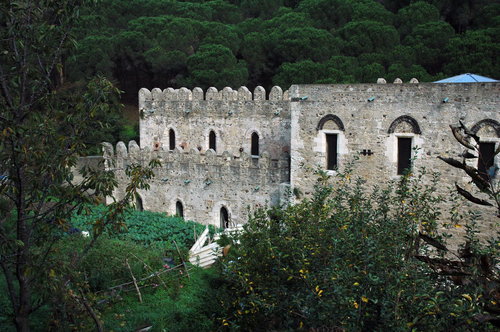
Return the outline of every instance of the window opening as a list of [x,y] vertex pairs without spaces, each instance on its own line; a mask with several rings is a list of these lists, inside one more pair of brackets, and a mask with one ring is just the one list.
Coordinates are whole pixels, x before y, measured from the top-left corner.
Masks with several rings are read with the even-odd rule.
[[229,215],[227,209],[224,207],[223,206],[220,210],[220,222],[221,228],[225,229],[229,227]]
[[407,169],[411,169],[411,159],[412,141],[412,137],[398,137],[398,150],[397,173],[399,175],[403,175]]
[[495,143],[491,142],[479,142],[479,146],[478,170],[480,175],[489,180],[488,170],[494,165],[495,149]]
[[216,135],[214,131],[210,131],[209,136],[209,149],[214,149],[212,150],[216,151]]
[[175,142],[175,133],[173,129],[170,129],[169,132],[169,149],[174,151],[176,143]]
[[184,213],[183,204],[179,201],[177,201],[176,204],[176,216],[183,218],[184,218]]
[[135,206],[136,210],[141,211],[143,211],[143,203],[141,198],[137,193],[135,196]]
[[254,156],[259,156],[259,137],[257,133],[255,132],[253,132],[251,138],[251,155]]
[[326,136],[326,143],[327,165],[327,170],[333,170],[337,169],[337,164],[338,166],[337,160],[338,154],[337,147],[338,135],[336,134],[325,134]]

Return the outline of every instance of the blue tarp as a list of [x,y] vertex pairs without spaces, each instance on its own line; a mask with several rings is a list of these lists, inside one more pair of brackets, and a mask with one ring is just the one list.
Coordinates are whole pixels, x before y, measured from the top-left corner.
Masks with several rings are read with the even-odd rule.
[[455,76],[441,80],[433,82],[434,83],[469,83],[488,82],[500,82],[499,80],[497,80],[482,76],[474,74],[468,73],[467,73]]

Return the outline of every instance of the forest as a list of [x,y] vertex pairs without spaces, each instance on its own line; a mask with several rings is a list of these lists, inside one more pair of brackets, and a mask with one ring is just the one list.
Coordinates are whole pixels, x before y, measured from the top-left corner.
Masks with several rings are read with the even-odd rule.
[[124,101],[135,104],[136,92],[142,87],[216,87],[263,86],[267,89],[276,84],[286,89],[290,84],[375,82],[378,77],[385,77],[389,82],[398,77],[406,81],[413,77],[425,82],[468,72],[500,78],[500,2],[493,0],[235,0],[188,1],[166,0],[101,0],[91,8],[82,9],[81,19],[73,31],[77,47],[73,53],[65,55],[65,74],[71,82],[101,74],[112,79],[124,93]]

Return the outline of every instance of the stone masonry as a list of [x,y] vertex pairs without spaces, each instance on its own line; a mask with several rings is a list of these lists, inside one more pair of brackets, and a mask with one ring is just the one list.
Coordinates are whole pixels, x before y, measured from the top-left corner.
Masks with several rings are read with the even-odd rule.
[[145,209],[170,213],[183,213],[185,218],[213,225],[245,223],[250,211],[257,206],[284,204],[292,187],[308,195],[316,179],[310,169],[321,168],[334,175],[335,170],[327,170],[331,161],[340,169],[357,156],[354,170],[371,184],[397,179],[402,138],[411,144],[415,167],[423,166],[432,171],[440,171],[444,189],[456,182],[468,187],[466,176],[437,159],[437,155],[455,157],[464,151],[452,136],[449,125],[457,125],[459,120],[476,131],[483,141],[494,143],[496,148],[500,139],[500,126],[498,114],[500,103],[500,83],[441,84],[419,83],[414,80],[410,84],[295,85],[283,93],[280,87],[273,87],[267,96],[263,87],[257,87],[253,93],[243,86],[238,90],[209,88],[205,93],[200,89],[139,90],[140,134],[140,147],[133,141],[127,147],[120,141],[115,148],[106,143],[104,156],[109,168],[114,169],[121,185],[114,194],[118,198],[122,195],[126,181],[123,170],[130,163],[147,163],[152,157],[157,158],[163,163],[151,185],[151,189],[140,193],[140,203]]

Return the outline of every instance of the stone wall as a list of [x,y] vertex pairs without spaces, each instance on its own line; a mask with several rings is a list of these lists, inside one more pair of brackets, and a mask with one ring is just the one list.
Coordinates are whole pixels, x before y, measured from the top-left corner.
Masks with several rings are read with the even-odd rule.
[[283,153],[278,160],[270,158],[270,154],[264,151],[257,159],[242,151],[237,157],[227,151],[217,154],[212,150],[201,152],[196,149],[184,150],[179,147],[172,151],[141,149],[133,140],[127,148],[123,142],[118,142],[115,153],[111,145],[107,144],[105,156],[108,169],[114,169],[119,181],[120,185],[115,194],[115,198],[121,198],[124,194],[126,179],[124,170],[129,165],[133,163],[145,165],[153,158],[158,159],[162,165],[155,173],[154,179],[150,181],[150,190],[139,192],[143,208],[147,210],[165,212],[172,215],[176,213],[176,203],[180,202],[183,207],[185,218],[207,224],[220,225],[220,211],[222,207],[227,209],[231,224],[245,223],[248,218],[248,211],[260,206],[276,205],[286,199],[286,190],[289,179],[289,154]]
[[252,94],[246,87],[242,87],[237,91],[227,87],[220,91],[214,88],[209,88],[205,94],[198,88],[191,90],[184,88],[176,90],[170,88],[165,90],[155,89],[151,91],[144,89],[139,90],[139,111],[141,116],[140,125],[141,148],[149,147],[153,149],[170,149],[170,140],[169,133],[172,129],[175,134],[175,147],[180,147],[185,150],[198,149],[203,152],[209,149],[208,137],[210,131],[214,131],[216,135],[216,149],[218,154],[223,151],[228,151],[232,154],[238,156],[240,152],[251,153],[250,148],[251,136],[254,132],[258,134],[260,139],[260,148],[267,151],[272,158],[277,158],[284,152],[290,152],[290,116],[288,92],[283,93],[281,88],[273,87],[266,99],[266,91],[261,87],[257,87]]
[[[443,194],[456,182],[469,189],[468,177],[439,160],[437,156],[456,156],[464,151],[452,136],[449,125],[463,121],[467,126],[475,128],[484,141],[500,142],[500,127],[498,114],[500,102],[500,83],[450,84],[420,84],[415,80],[410,84],[367,84],[343,85],[293,85],[288,92],[274,86],[268,95],[262,87],[257,87],[252,93],[245,87],[235,90],[209,88],[205,93],[200,89],[140,89],[139,94],[140,130],[141,146],[132,141],[127,148],[124,143],[118,143],[115,153],[109,143],[105,149],[108,168],[114,168],[119,176],[121,186],[115,193],[117,198],[123,195],[125,181],[123,169],[130,163],[146,163],[152,158],[160,158],[162,165],[151,185],[151,190],[140,194],[144,209],[174,214],[177,201],[183,204],[185,217],[202,223],[219,225],[221,207],[227,208],[233,223],[243,223],[247,221],[248,207],[281,203],[290,187],[306,194],[311,192],[316,179],[311,170],[326,167],[327,149],[326,134],[336,137],[336,160],[341,171],[349,161],[359,158],[355,163],[356,174],[366,178],[369,185],[397,179],[398,141],[403,138],[411,139],[415,167],[425,166],[428,170],[441,172]],[[251,137],[254,132],[259,135],[259,154],[251,157]],[[215,134],[216,150],[209,149],[209,139],[211,130]],[[485,223],[484,227],[491,228],[494,223]]]
[[[439,160],[437,156],[456,157],[465,150],[453,137],[449,125],[458,125],[460,119],[468,128],[478,124],[477,129],[482,140],[499,142],[499,128],[500,83],[452,84],[367,84],[345,85],[295,85],[290,88],[291,106],[291,187],[299,189],[306,194],[311,192],[315,179],[309,170],[319,167],[324,170],[326,166],[326,146],[325,133],[333,133],[338,135],[338,161],[340,170],[355,157],[360,158],[355,163],[356,174],[366,178],[369,184],[377,184],[397,179],[397,143],[398,137],[411,137],[413,147],[418,147],[413,165],[417,168],[424,166],[427,170],[440,172],[443,192],[447,192],[449,186],[457,182],[469,188],[468,179],[464,174]],[[471,163],[477,163],[477,159],[472,159]],[[494,121],[481,121],[489,118]]]

